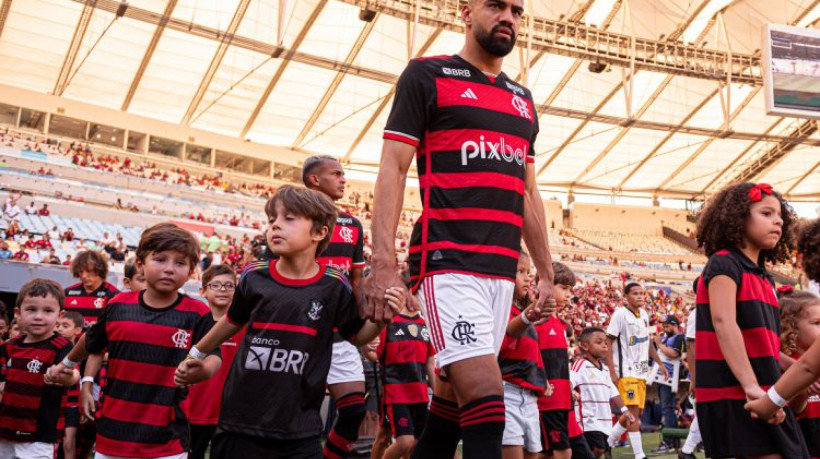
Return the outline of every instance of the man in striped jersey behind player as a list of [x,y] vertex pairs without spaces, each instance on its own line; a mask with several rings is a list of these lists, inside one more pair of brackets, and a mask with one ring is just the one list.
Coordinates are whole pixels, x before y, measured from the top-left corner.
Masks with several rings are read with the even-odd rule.
[[419,458],[452,458],[461,437],[465,459],[502,457],[504,394],[496,355],[500,349],[510,311],[522,235],[540,277],[535,313],[541,312],[552,295],[552,274],[543,204],[535,182],[534,148],[539,122],[530,91],[502,72],[503,57],[513,50],[524,10],[524,0],[469,0],[461,9],[466,31],[464,48],[456,55],[412,59],[397,83],[393,105],[384,132],[384,143],[374,202],[372,275],[364,282],[369,317],[390,321],[384,298],[387,288],[402,286],[396,272],[395,235],[403,201],[407,172],[415,155],[418,168],[423,211],[410,240],[409,265],[414,288],[429,325],[441,377],[436,381],[429,422],[412,455]]
[[[364,399],[365,391],[365,379],[361,357],[358,349],[342,337],[338,332],[334,332],[331,364],[327,380],[328,388],[338,408],[338,418],[325,446],[324,456],[332,458],[350,455],[353,444],[357,441],[359,428],[366,414]],[[360,297],[364,265],[365,267],[363,228],[359,220],[343,210],[339,210],[330,243],[316,260],[343,272],[348,278],[356,298]],[[303,164],[302,175],[303,182],[307,188],[323,193],[335,202],[344,196],[346,185],[345,172],[342,166],[335,157],[323,155],[309,157]]]

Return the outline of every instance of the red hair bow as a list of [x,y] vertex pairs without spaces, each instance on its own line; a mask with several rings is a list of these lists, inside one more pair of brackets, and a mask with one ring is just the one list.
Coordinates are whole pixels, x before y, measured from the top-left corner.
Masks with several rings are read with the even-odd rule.
[[749,193],[749,197],[752,202],[758,202],[762,199],[764,194],[768,195],[772,195],[773,191],[772,186],[766,183],[760,183],[755,185],[750,189]]
[[795,288],[791,285],[780,285],[782,286],[778,287],[777,292],[781,294],[789,294],[793,292]]

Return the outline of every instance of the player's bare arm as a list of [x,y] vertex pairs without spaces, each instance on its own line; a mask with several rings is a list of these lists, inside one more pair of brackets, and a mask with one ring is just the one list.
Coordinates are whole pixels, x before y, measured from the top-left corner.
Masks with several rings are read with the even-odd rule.
[[371,258],[371,273],[364,282],[364,292],[365,300],[361,306],[364,312],[363,316],[377,322],[386,323],[392,319],[393,313],[386,305],[384,295],[388,288],[403,286],[396,269],[395,236],[402,207],[407,173],[417,148],[405,143],[385,139],[383,147],[378,176],[375,186],[373,216],[371,230],[373,242],[373,254]]
[[539,296],[536,305],[536,310],[547,316],[551,315],[554,311],[555,306],[547,301],[552,298],[553,281],[552,260],[550,255],[545,213],[542,200],[536,182],[534,163],[527,163],[525,177],[525,198],[522,233],[526,245],[533,264],[538,272],[539,280],[537,288]]

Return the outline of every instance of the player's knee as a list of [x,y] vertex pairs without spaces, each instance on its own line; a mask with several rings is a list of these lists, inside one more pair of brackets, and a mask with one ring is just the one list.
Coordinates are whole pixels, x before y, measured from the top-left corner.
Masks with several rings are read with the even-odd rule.
[[396,446],[400,452],[401,455],[403,456],[410,453],[414,447],[415,441],[414,437],[411,435],[401,435],[396,440]]
[[357,400],[350,403],[338,409],[339,414],[339,418],[338,422],[340,423],[344,422],[346,424],[350,423],[355,425],[357,429],[366,416],[366,408],[362,397],[361,401]]

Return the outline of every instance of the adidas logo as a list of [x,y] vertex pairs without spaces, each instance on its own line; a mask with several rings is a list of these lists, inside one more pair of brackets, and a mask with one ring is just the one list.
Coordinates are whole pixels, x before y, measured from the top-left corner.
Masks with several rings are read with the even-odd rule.
[[395,334],[395,336],[404,336],[405,334],[403,330],[402,329],[398,330]]
[[556,333],[554,329],[550,329],[549,335],[551,336],[555,336],[556,334]]
[[76,299],[72,301],[71,304],[73,306],[78,304],[77,300]]
[[461,97],[471,99],[478,100],[478,98],[471,88],[468,88],[466,91],[461,94]]

